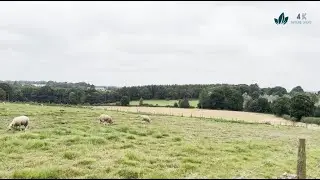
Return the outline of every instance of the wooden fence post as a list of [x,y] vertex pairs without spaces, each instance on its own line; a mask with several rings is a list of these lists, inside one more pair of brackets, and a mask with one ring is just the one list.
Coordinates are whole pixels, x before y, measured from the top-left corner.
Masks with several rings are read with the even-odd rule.
[[297,179],[306,179],[306,154],[305,147],[306,147],[305,143],[305,139],[299,139],[299,146],[298,153],[297,170]]

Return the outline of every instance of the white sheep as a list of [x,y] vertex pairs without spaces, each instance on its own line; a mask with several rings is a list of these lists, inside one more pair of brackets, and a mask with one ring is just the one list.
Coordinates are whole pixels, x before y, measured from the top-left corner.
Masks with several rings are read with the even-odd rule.
[[99,119],[100,123],[102,123],[106,122],[110,124],[114,123],[113,122],[112,117],[110,117],[110,116],[105,114],[101,114],[98,119]]
[[140,118],[141,116],[142,120],[150,123],[151,121],[150,117],[146,115],[141,115]]
[[12,122],[9,124],[8,129],[9,130],[10,130],[14,127],[15,128],[17,128],[18,125],[20,129],[20,126],[24,126],[25,127],[24,130],[28,127],[29,122],[29,118],[26,116],[19,116],[14,118],[13,118]]
[[3,102],[1,102],[5,105],[7,103]]

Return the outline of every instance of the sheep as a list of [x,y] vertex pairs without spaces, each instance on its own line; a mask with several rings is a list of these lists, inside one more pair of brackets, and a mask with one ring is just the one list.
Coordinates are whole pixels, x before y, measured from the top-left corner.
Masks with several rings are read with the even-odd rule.
[[22,126],[26,127],[24,129],[25,131],[28,126],[29,122],[29,118],[26,116],[19,116],[14,118],[13,118],[12,122],[9,124],[8,129],[9,130],[10,130],[14,127],[15,129],[18,125],[19,127],[20,130],[20,126],[24,125]]
[[141,117],[143,121],[148,122],[150,123],[151,121],[150,117],[146,115],[142,115],[139,117]]
[[1,102],[5,105],[7,103],[3,102]]
[[106,122],[110,124],[113,124],[112,116],[111,118],[110,116],[105,114],[101,114],[98,119],[99,119],[100,123],[102,123]]

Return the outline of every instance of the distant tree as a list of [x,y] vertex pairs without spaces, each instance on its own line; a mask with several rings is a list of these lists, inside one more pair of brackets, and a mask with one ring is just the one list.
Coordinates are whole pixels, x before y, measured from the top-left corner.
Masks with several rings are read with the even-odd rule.
[[245,93],[242,95],[243,99],[243,108],[244,110],[247,106],[247,104],[251,99],[252,101],[252,97],[250,96],[246,93]]
[[6,93],[1,87],[0,89],[0,101],[5,101],[6,99]]
[[142,106],[143,104],[143,98],[141,97],[139,101],[139,106]]
[[267,113],[271,112],[270,104],[267,99],[263,98],[257,98],[259,99],[254,99],[250,100],[247,104],[246,111],[253,112],[263,113]]
[[298,94],[291,98],[290,109],[290,115],[293,117],[297,118],[298,121],[300,121],[302,117],[307,117],[313,115],[314,108],[314,104],[309,96],[304,94]]
[[290,92],[290,94],[294,94],[292,95],[299,93],[304,93],[304,91],[301,86],[297,86],[293,88]]
[[277,95],[281,97],[286,94],[287,94],[287,90],[284,88],[280,86],[276,86],[276,87],[271,88],[268,95]]
[[320,107],[315,107],[314,116],[315,117],[320,117]]
[[251,94],[252,99],[254,99],[254,100],[259,98],[260,94],[258,91],[256,91]]
[[179,107],[179,106],[177,102],[174,102],[174,107]]
[[128,96],[123,96],[120,100],[121,107],[122,106],[128,106],[130,104],[130,100]]
[[242,84],[238,85],[238,88],[241,94],[247,93],[248,95],[250,92],[250,86],[249,86],[245,84]]
[[69,100],[70,104],[78,104],[79,103],[78,100],[77,94],[74,92],[70,92],[69,95]]
[[189,102],[187,98],[183,98],[185,99],[179,100],[179,108],[189,108],[190,106]]
[[209,88],[207,88],[200,92],[199,99],[198,107],[200,108],[209,109],[216,109],[231,110],[238,111],[243,109],[243,98],[239,89],[238,88],[226,85],[220,85],[215,87]]
[[272,111],[275,115],[280,116],[281,116],[285,114],[290,114],[290,99],[286,97],[281,97],[277,99],[271,104],[271,107]]
[[198,108],[211,108],[210,99],[210,97],[209,92],[207,88],[206,88],[202,90],[199,95],[199,99]]
[[306,93],[306,95],[308,95],[311,99],[314,104],[316,104],[319,100],[318,95],[314,93],[308,93],[310,92]]
[[11,85],[10,85],[7,83],[0,83],[0,88],[4,90],[6,93],[6,100],[9,100],[9,102],[13,93],[13,89],[12,89]]
[[249,85],[250,90],[249,95],[253,96],[252,95],[253,92],[258,92],[260,95],[260,88],[256,82],[255,84],[253,84]]

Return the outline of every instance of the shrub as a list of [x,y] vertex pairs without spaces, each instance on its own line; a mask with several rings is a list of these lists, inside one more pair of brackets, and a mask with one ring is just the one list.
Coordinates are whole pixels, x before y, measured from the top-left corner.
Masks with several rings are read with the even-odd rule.
[[189,108],[190,106],[189,102],[187,98],[182,99],[184,100],[179,100],[179,107],[182,108]]
[[143,104],[143,98],[141,97],[139,101],[139,106],[142,106]]
[[286,120],[295,121],[297,121],[297,119],[293,117],[289,116],[291,115],[283,114],[284,115],[280,116]]
[[174,107],[178,107],[178,103],[176,101],[174,104]]
[[315,124],[320,125],[320,118],[318,117],[303,117],[301,120],[301,122],[309,124]]

